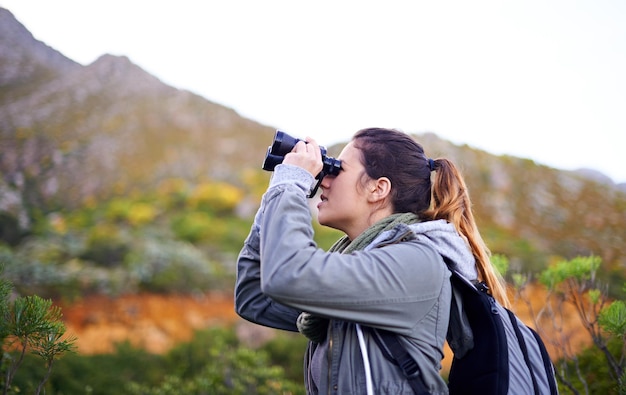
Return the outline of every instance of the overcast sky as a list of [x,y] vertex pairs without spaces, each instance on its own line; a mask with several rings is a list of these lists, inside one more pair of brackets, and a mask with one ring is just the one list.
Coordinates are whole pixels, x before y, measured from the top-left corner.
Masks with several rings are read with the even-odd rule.
[[432,132],[457,144],[465,144],[494,153],[524,157],[560,169],[594,168],[620,182],[626,182],[626,0],[422,1],[362,1],[190,0],[163,1],[155,0],[0,0],[0,5],[8,9],[38,39],[85,66],[104,54],[122,55],[171,86],[196,92],[208,99],[236,110],[241,115],[299,137],[312,136],[325,145],[348,140],[359,128],[374,126],[395,127],[411,133]]

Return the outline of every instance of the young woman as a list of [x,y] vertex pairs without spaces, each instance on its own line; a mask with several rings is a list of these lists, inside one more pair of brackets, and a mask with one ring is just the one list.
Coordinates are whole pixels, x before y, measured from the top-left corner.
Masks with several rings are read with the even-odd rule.
[[323,177],[317,218],[320,224],[340,230],[346,234],[327,252],[318,248],[313,240],[312,219],[306,194],[322,167],[320,148],[314,140],[300,141],[276,168],[239,257],[235,297],[236,310],[241,317],[258,324],[291,331],[299,330],[311,339],[305,358],[305,385],[309,394],[414,394],[413,390],[398,366],[389,360],[387,353],[375,340],[376,330],[393,331],[418,365],[420,381],[430,394],[445,394],[449,391],[439,373],[449,323],[452,295],[448,269],[443,257],[469,280],[481,279],[486,282],[496,297],[506,305],[506,294],[489,261],[488,252],[476,227],[466,186],[455,166],[446,159],[429,160],[421,146],[405,133],[391,129],[371,128],[357,132],[338,158],[342,162],[339,175]]

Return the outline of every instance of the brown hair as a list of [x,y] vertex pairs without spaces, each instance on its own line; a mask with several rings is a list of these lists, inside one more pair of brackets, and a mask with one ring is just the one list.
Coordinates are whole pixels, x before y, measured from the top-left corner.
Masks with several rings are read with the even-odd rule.
[[[427,220],[444,219],[454,225],[458,233],[465,237],[475,258],[479,279],[487,284],[493,296],[506,307],[510,305],[502,279],[490,262],[490,253],[479,232],[472,213],[469,193],[462,175],[451,161],[441,158],[431,162],[424,152],[423,147],[408,135],[398,130],[379,128],[362,129],[354,135],[353,140],[355,147],[361,150],[365,171],[370,178],[376,179],[384,176],[390,179],[392,185],[391,202],[396,213],[412,212]],[[430,177],[433,170],[434,176]]]

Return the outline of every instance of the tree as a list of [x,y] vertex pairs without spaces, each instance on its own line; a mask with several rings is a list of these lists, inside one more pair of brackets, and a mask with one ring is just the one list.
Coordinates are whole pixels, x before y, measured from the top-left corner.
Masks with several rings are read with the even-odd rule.
[[[54,361],[67,352],[73,350],[75,338],[63,339],[66,329],[63,322],[60,308],[52,305],[52,301],[43,299],[35,295],[22,297],[18,297],[11,301],[11,284],[3,278],[0,278],[0,338],[2,342],[2,357],[0,361],[0,382],[3,395],[12,390],[11,384],[15,375],[21,364],[27,351],[39,356],[43,360],[46,371],[37,387],[36,394],[40,393],[50,376]],[[3,266],[0,261],[0,275],[3,271]]]
[[556,355],[553,355],[557,378],[562,385],[574,394],[589,394],[591,390],[588,370],[582,368],[583,362],[571,343],[571,338],[564,324],[568,317],[568,312],[573,310],[580,323],[590,337],[593,347],[600,355],[606,366],[607,377],[597,377],[598,372],[590,372],[596,374],[593,384],[598,390],[597,385],[604,385],[605,389],[620,394],[626,394],[626,306],[622,300],[609,301],[607,288],[597,280],[596,273],[602,263],[601,257],[589,256],[560,261],[542,271],[537,279],[549,290],[545,302],[537,312],[523,292],[531,281],[531,277],[518,274],[513,275],[514,284],[518,295],[526,304],[540,334],[552,345]]

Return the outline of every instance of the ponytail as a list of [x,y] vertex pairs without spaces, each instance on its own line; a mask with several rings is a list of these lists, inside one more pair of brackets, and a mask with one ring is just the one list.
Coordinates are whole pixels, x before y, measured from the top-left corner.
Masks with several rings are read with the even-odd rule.
[[353,138],[354,146],[362,152],[362,158],[366,173],[369,178],[374,179],[385,176],[389,178],[393,186],[390,199],[396,213],[412,212],[427,220],[444,219],[453,224],[459,234],[465,238],[475,259],[479,280],[485,282],[490,289],[493,296],[504,306],[510,306],[503,281],[490,262],[490,253],[477,228],[471,209],[471,203],[464,180],[452,162],[446,159],[430,160],[425,154],[422,146],[410,136],[398,130],[379,128],[367,128],[357,132]]
[[423,214],[430,219],[444,219],[453,224],[459,234],[465,237],[475,258],[478,275],[478,279],[485,282],[491,291],[492,296],[504,306],[509,307],[510,303],[508,299],[503,279],[490,262],[490,252],[479,232],[473,216],[469,194],[465,183],[460,173],[454,164],[445,158],[435,160],[429,160],[429,164],[434,173],[432,184],[430,208]]

